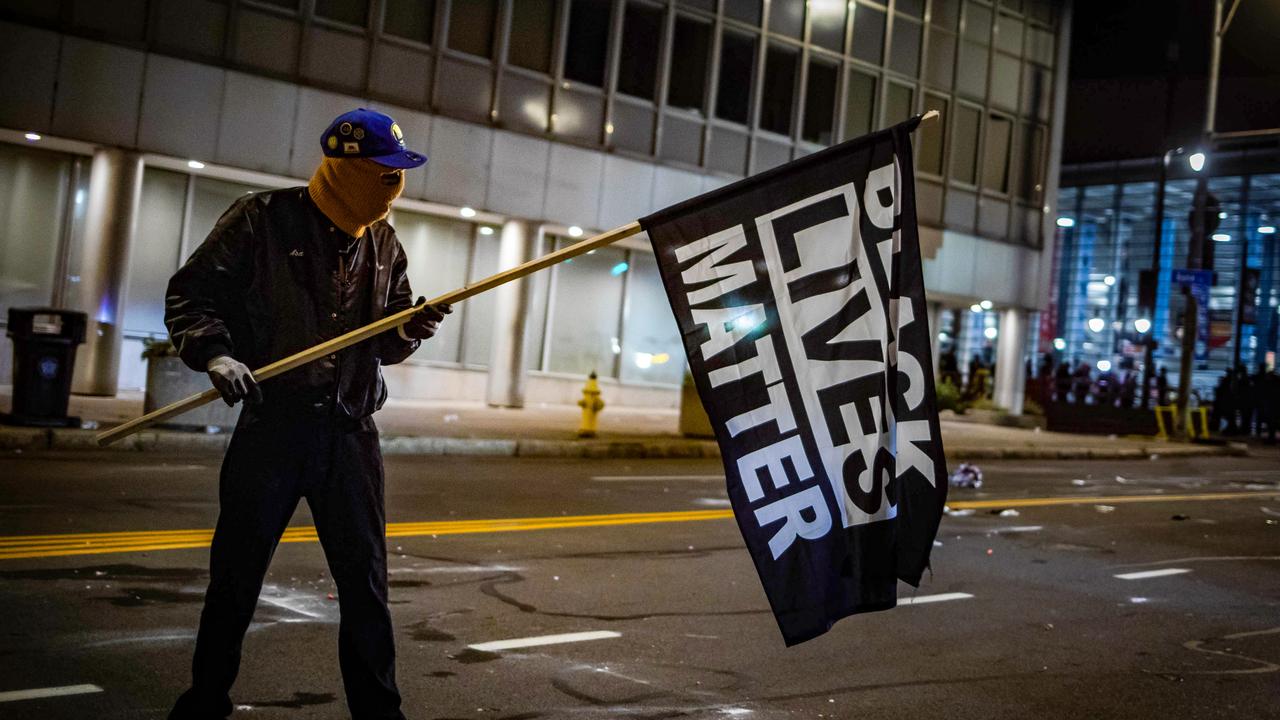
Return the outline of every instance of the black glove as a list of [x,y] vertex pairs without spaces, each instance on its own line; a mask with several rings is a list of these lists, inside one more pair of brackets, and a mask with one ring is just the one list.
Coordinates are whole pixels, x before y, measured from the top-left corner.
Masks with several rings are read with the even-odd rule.
[[424,297],[420,297],[417,304],[423,308],[401,327],[403,336],[410,339],[423,340],[433,337],[438,331],[440,322],[444,319],[444,316],[452,312],[451,305],[444,303],[433,305],[427,305]]
[[223,355],[209,361],[207,368],[208,374],[214,386],[219,392],[228,406],[232,406],[238,401],[244,399],[251,403],[260,403],[263,398],[261,390],[248,367],[229,356]]

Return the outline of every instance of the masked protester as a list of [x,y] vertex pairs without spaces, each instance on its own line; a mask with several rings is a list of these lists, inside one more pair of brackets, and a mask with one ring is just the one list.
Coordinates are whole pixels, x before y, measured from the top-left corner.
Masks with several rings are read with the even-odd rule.
[[399,128],[388,116],[361,108],[338,117],[321,135],[324,158],[307,186],[248,195],[235,202],[167,287],[165,322],[185,364],[208,374],[227,404],[246,401],[222,465],[220,481],[220,514],[211,549],[210,577],[194,653],[192,686],[179,698],[169,718],[224,718],[232,712],[229,693],[238,671],[243,637],[250,623],[271,557],[300,499],[306,498],[337,589],[340,611],[339,658],[349,709],[356,719],[403,719],[396,680],[393,635],[387,600],[383,467],[373,415],[388,395],[378,367],[402,361],[435,333],[449,306],[427,306],[406,325],[258,385],[251,370],[412,306],[404,252],[385,216],[404,185],[404,171],[425,164],[425,156],[406,150]]

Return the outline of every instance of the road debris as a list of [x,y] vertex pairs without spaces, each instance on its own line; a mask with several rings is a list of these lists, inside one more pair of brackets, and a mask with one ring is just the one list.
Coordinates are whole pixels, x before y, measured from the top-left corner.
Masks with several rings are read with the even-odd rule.
[[961,463],[951,474],[949,478],[949,486],[955,488],[978,489],[982,487],[983,483],[983,476],[979,467],[969,463]]

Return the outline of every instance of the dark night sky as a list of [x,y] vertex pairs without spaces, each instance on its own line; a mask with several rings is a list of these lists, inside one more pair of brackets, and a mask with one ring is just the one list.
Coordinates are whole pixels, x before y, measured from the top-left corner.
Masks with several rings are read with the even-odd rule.
[[[1203,126],[1213,7],[1212,0],[1076,0],[1064,142],[1064,163],[1071,163],[1160,156],[1169,147],[1193,143]],[[1225,131],[1280,127],[1280,0],[1241,0],[1238,11],[1224,38],[1216,130]]]

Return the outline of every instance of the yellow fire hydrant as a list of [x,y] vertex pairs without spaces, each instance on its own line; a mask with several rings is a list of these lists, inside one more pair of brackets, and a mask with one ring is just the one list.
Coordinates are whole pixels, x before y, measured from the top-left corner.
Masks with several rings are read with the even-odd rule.
[[599,412],[605,407],[602,399],[596,373],[592,371],[583,389],[583,398],[577,403],[582,409],[582,419],[577,433],[579,438],[588,438],[595,437],[597,433]]

